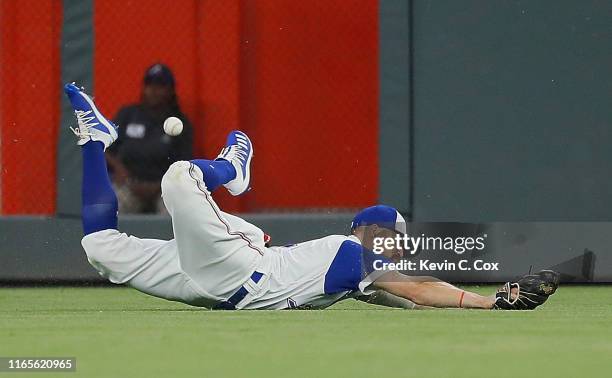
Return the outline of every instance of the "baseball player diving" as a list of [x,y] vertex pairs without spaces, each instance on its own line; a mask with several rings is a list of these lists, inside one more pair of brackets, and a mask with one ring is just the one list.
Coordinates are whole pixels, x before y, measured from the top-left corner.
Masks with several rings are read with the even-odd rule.
[[143,239],[121,233],[117,228],[118,203],[107,172],[104,152],[117,138],[117,127],[100,113],[90,97],[72,82],[64,88],[76,115],[78,127],[73,130],[79,138],[83,160],[82,201],[83,247],[92,266],[113,283],[126,284],[149,295],[211,309],[265,309],[324,308],[346,298],[355,298],[382,305],[407,308],[431,307],[493,309],[533,309],[544,302],[558,287],[558,275],[550,271],[543,271],[506,284],[492,296],[483,296],[431,278],[407,276],[397,271],[375,269],[385,262],[398,261],[404,253],[398,248],[387,249],[381,254],[371,253],[374,237],[390,237],[406,232],[404,219],[394,208],[380,205],[364,209],[356,215],[351,226],[351,235],[332,235],[286,247],[266,247],[262,230],[240,218],[222,211],[211,196],[213,192],[223,187],[236,197],[248,191],[253,147],[247,135],[240,131],[232,131],[220,153],[214,160],[198,159],[173,163],[162,178],[161,187],[163,201],[172,219],[174,240]]

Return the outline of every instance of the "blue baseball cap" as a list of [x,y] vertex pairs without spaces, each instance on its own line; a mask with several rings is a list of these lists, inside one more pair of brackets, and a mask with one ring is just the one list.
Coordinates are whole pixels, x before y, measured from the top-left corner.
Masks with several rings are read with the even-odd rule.
[[406,234],[406,222],[402,215],[394,208],[386,205],[377,205],[369,207],[363,209],[355,215],[351,224],[351,231],[360,226],[377,225],[380,227],[392,230],[402,234]]

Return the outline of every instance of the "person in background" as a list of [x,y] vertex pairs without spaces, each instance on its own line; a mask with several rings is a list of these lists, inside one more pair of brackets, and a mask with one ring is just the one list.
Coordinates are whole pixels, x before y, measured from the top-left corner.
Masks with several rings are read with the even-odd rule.
[[[171,164],[176,161],[192,159],[192,128],[188,119],[181,111],[175,90],[175,80],[172,71],[163,64],[157,63],[147,69],[144,77],[140,103],[125,106],[120,109],[113,122],[118,126],[119,141],[106,151],[107,160],[119,202],[119,212],[124,213],[165,213],[166,211],[160,196],[160,184],[162,176]],[[176,136],[166,135],[163,130],[163,123],[169,116],[175,116],[182,120],[184,126],[182,134]]]

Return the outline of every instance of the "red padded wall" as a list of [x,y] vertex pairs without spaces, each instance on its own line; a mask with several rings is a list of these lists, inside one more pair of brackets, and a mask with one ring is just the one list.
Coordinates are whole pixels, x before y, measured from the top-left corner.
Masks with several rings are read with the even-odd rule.
[[[114,115],[122,105],[137,101],[140,95],[143,74],[147,67],[156,62],[167,63],[175,73],[180,104],[194,125],[195,151],[197,156],[215,157],[223,143],[227,132],[239,126],[238,75],[239,8],[237,2],[179,0],[175,1],[155,0],[144,2],[126,2],[122,0],[95,1],[95,57],[94,72],[96,100],[104,112]],[[217,200],[227,211],[241,211],[241,201],[220,191]]]
[[[226,137],[229,131],[241,128],[240,111],[241,106],[240,101],[240,32],[241,18],[239,1],[224,1],[206,0],[199,3],[198,14],[199,18],[198,37],[197,65],[199,74],[197,108],[199,115],[201,133],[196,151],[202,156],[208,158],[213,158],[218,154],[220,146],[224,145]],[[220,190],[215,193],[215,199],[225,211],[248,211],[245,197],[232,197],[225,190]]]
[[57,126],[59,121],[60,55],[61,2],[56,0],[31,0],[15,1],[0,1],[0,23],[2,30],[0,34],[0,143],[1,191],[1,213],[5,215],[18,214],[52,214],[55,210],[55,198]]
[[197,49],[196,32],[196,1],[180,1],[152,0],[145,1],[105,0],[95,2],[94,15],[95,30],[94,71],[94,87],[97,103],[102,111],[113,116],[121,106],[138,101],[140,95],[142,80],[146,68],[158,61],[164,62],[172,68],[177,79],[177,88],[183,110],[193,117],[197,98],[197,90],[196,53]]
[[278,208],[308,208],[357,207],[372,204],[378,199],[378,6],[377,1],[325,0],[298,1],[281,0],[277,1],[244,1],[243,18],[242,126],[251,134],[256,145],[254,164],[253,194],[248,207],[257,209]]
[[229,129],[240,128],[248,132],[255,144],[253,191],[239,199],[230,198],[221,191],[215,197],[227,211],[246,211],[365,206],[376,201],[378,189],[378,45],[377,2],[344,0],[302,2],[283,0],[274,1],[154,0],[143,2],[127,2],[123,0],[95,1],[95,95],[102,111],[112,114],[123,104],[136,101],[139,95],[142,74],[147,66],[159,60],[169,64],[176,74],[181,104],[195,125],[196,153],[210,158],[215,156]]

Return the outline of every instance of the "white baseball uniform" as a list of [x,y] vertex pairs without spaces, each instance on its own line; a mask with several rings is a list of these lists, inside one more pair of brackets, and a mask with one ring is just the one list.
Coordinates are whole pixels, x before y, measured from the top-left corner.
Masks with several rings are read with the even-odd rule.
[[[81,242],[92,266],[113,283],[124,283],[142,292],[170,300],[211,308],[217,303],[225,301],[243,287],[248,293],[235,306],[240,309],[282,309],[303,306],[323,308],[355,293],[368,294],[367,286],[385,272],[360,269],[364,266],[358,239],[353,236],[334,235],[286,247],[265,248],[263,231],[242,219],[220,210],[205,186],[201,170],[189,162],[183,161],[172,164],[162,179],[162,197],[172,219],[175,240],[142,239],[109,229],[86,235]],[[261,273],[261,278],[256,282],[251,278],[255,271]],[[376,258],[382,257],[377,255],[367,255]]]

